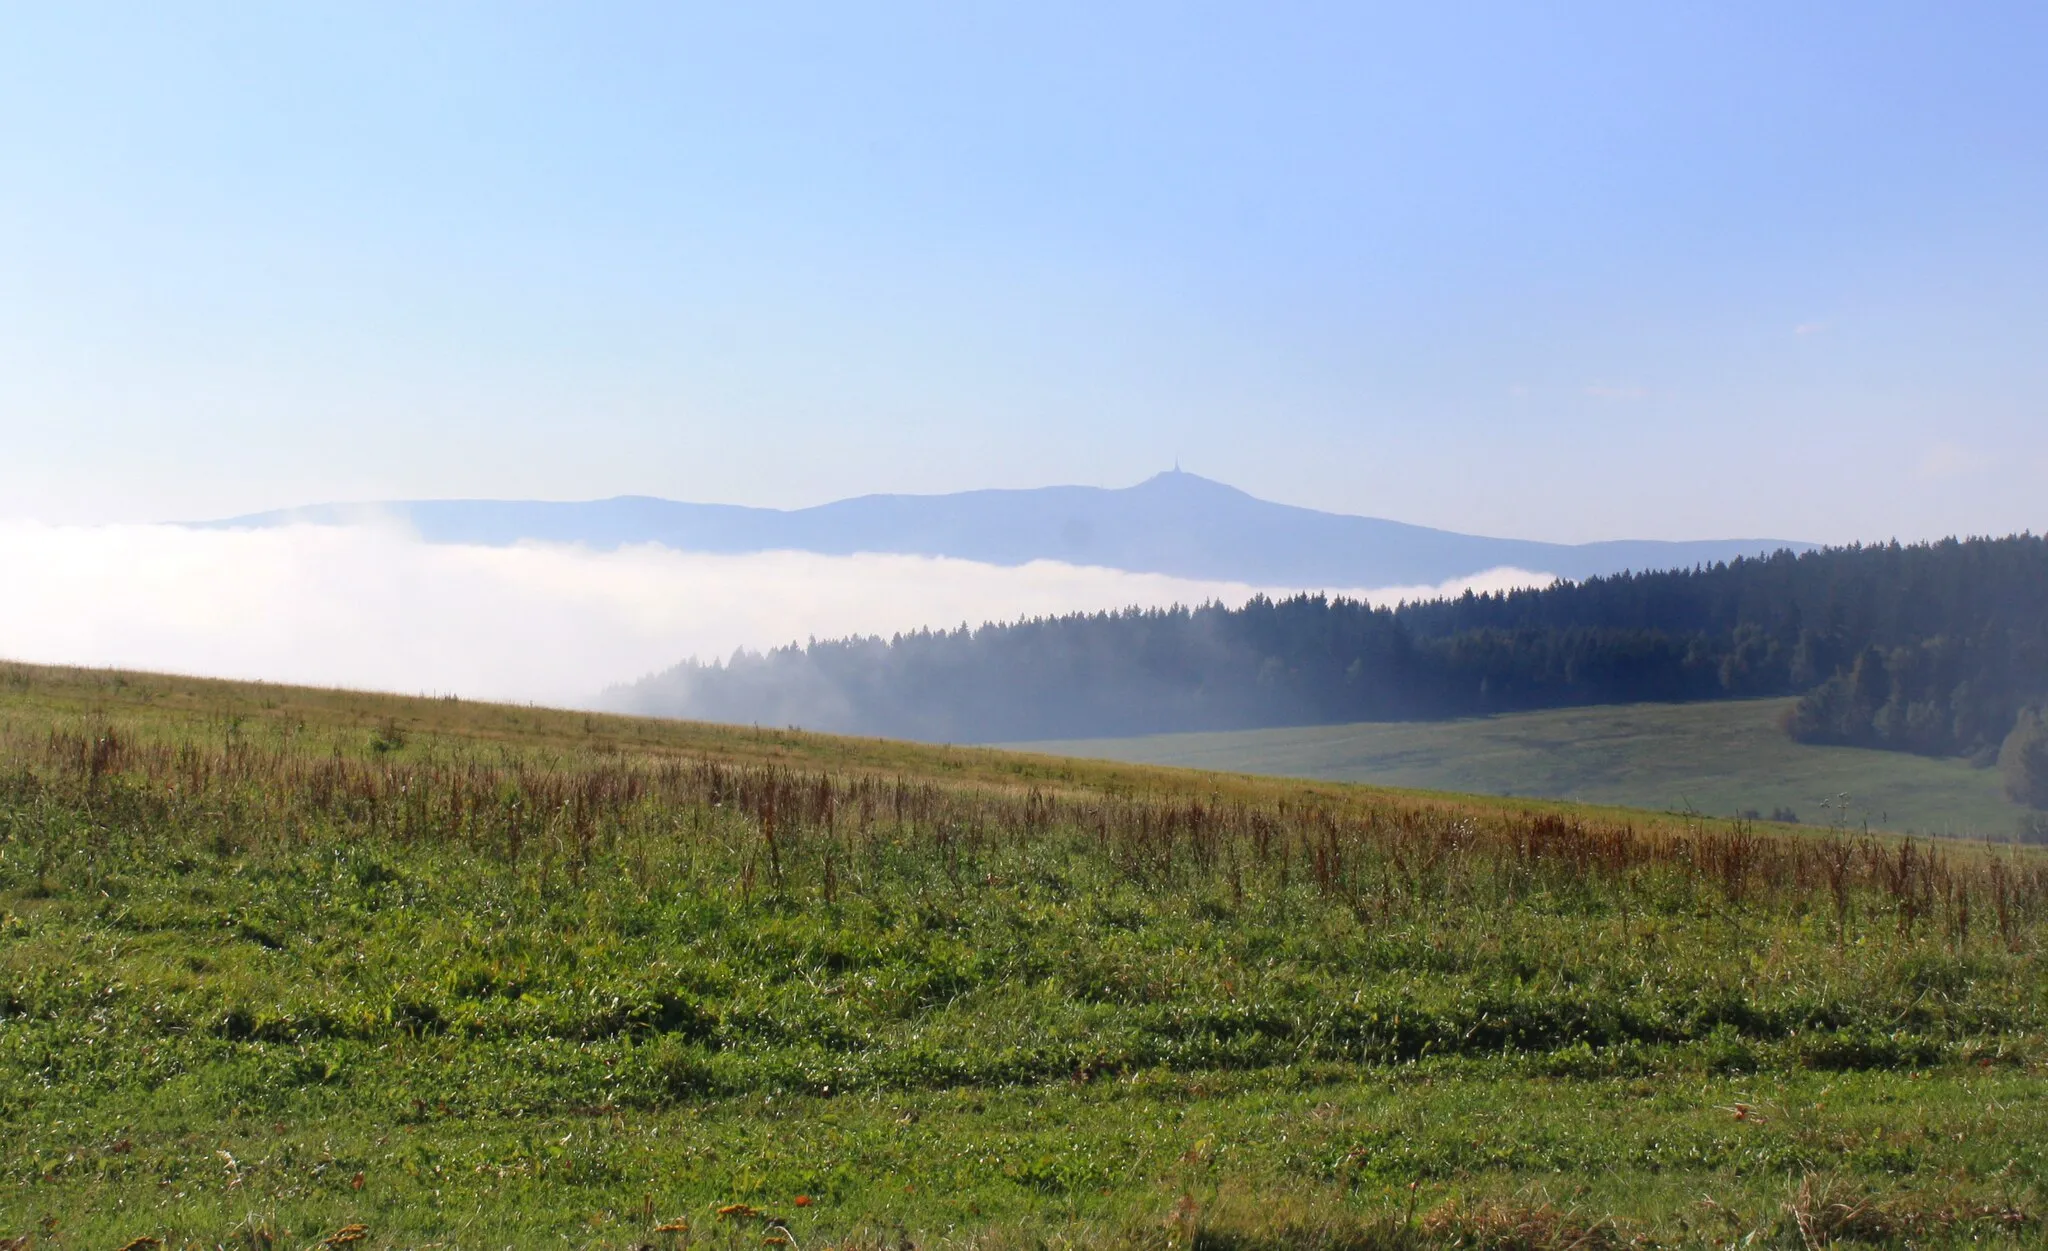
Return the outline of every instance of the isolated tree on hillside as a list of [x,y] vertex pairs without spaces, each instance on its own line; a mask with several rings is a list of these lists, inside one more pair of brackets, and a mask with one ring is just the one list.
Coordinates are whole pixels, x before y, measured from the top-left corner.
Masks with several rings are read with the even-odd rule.
[[2039,710],[2028,709],[2021,712],[2011,733],[2006,738],[1999,754],[1999,765],[2007,795],[2016,802],[2048,810],[2048,726]]

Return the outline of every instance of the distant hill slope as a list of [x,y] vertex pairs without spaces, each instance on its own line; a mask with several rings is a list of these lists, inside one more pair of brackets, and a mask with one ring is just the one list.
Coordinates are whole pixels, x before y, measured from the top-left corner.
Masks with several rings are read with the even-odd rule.
[[1252,598],[1245,605],[1087,613],[875,638],[828,639],[707,663],[691,660],[608,695],[611,705],[638,712],[951,742],[1024,741],[1457,717],[1585,705],[1803,695],[1792,729],[1803,740],[1994,760],[2010,745],[2015,783],[2032,789],[2034,722],[2020,715],[2048,700],[2048,538],[2013,537],[1835,548],[1656,573],[1615,575],[1493,595],[1470,594],[1391,607],[1318,594]]
[[1685,567],[1807,544],[1767,538],[1685,542],[1617,541],[1572,545],[1473,536],[1380,519],[1336,514],[1264,501],[1218,482],[1175,470],[1122,490],[1071,486],[934,495],[871,495],[791,511],[628,497],[586,502],[451,500],[325,505],[249,515],[205,524],[222,527],[269,527],[297,522],[343,523],[376,513],[406,523],[429,541],[503,545],[525,540],[579,543],[602,548],[653,541],[679,550],[724,553],[795,550],[829,554],[868,552],[946,556],[1008,566],[1048,559],[1134,571],[1304,589],[1343,589],[1434,584],[1495,568],[1510,567],[1575,579],[1621,571]]
[[[1825,825],[1836,819],[1906,833],[2009,837],[2024,811],[2003,799],[1997,773],[1958,759],[1938,759],[1860,748],[1813,746],[1789,741],[1777,724],[1796,700],[1769,699],[1685,704],[1642,704],[1539,711],[1434,723],[1378,723],[1010,744],[1014,749],[1128,762],[1425,789],[1567,800],[1726,817],[1748,810],[1790,809],[1804,823]],[[1846,808],[1821,807],[1847,792]]]

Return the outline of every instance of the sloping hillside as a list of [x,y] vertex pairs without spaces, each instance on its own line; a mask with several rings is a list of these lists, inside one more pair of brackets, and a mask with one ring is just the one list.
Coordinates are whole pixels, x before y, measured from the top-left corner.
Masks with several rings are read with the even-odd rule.
[[17,1247],[921,1247],[1259,1251],[1696,1246],[1703,1212],[1719,1245],[1809,1247],[1817,1229],[1912,1230],[1912,1247],[2037,1242],[2048,1133],[2048,858],[2034,852],[1484,799],[345,692],[0,664],[0,1244]]

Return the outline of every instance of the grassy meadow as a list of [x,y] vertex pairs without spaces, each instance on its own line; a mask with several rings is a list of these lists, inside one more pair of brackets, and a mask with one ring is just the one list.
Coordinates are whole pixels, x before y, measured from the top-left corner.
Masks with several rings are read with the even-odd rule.
[[1434,722],[1371,723],[1024,744],[1025,750],[1164,765],[1458,792],[1535,797],[1722,816],[1790,810],[1806,824],[1863,826],[1928,835],[2005,838],[2016,830],[2021,811],[2004,797],[1997,771],[1954,758],[1929,758],[1898,752],[1796,743],[1778,728],[1793,699],[1583,707]]
[[2025,850],[1579,807],[486,705],[91,671],[0,666],[0,1247],[1130,1247],[1134,1248],[2040,1245],[2048,1234],[2048,858]]

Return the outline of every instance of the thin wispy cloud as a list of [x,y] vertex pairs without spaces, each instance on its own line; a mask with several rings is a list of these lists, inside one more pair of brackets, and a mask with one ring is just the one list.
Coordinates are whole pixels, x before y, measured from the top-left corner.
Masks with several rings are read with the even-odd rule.
[[1924,479],[1949,480],[1975,473],[1989,466],[1989,460],[1983,454],[1956,442],[1943,440],[1933,444],[1922,457],[1917,468],[1918,475]]
[[1828,323],[1818,321],[1797,324],[1793,329],[1793,334],[1798,337],[1808,337],[1825,333],[1828,329]]
[[1639,400],[1647,397],[1650,393],[1647,389],[1633,384],[1605,382],[1595,382],[1587,385],[1583,390],[1586,395],[1602,400],[1621,401]]
[[[697,657],[706,659],[818,637],[876,634],[1107,608],[1242,600],[1303,589],[1178,578],[1043,561],[1016,567],[903,555],[827,556],[796,552],[736,555],[685,553],[650,545],[601,552],[566,544],[493,547],[425,543],[401,531],[373,526],[296,526],[265,530],[211,531],[169,526],[84,527],[0,522],[0,571],[11,591],[0,603],[0,657],[578,706],[593,703],[604,688]],[[1438,586],[1352,590],[1378,603],[1549,582],[1549,574],[1495,569]]]

